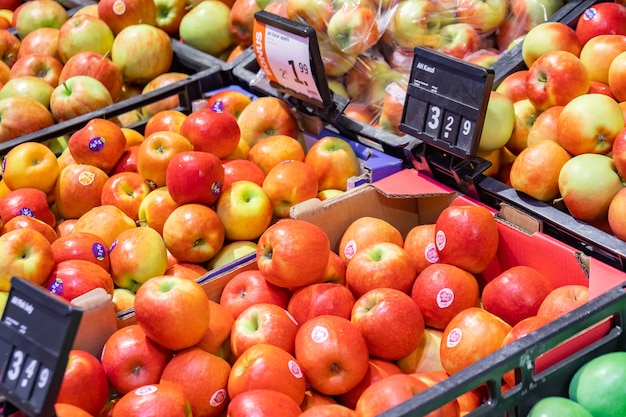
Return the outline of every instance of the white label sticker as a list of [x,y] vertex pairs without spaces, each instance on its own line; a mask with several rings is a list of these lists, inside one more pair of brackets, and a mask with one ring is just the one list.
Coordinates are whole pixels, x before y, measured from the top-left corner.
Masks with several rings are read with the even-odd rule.
[[454,292],[449,288],[442,288],[438,293],[436,297],[436,302],[439,308],[446,308],[450,306],[453,302],[454,300]]
[[440,251],[444,249],[446,245],[446,237],[445,232],[441,231],[443,230],[438,230],[435,237],[435,241],[437,249]]
[[139,396],[148,395],[152,394],[158,390],[157,386],[153,385],[146,385],[140,387],[135,390],[135,394]]
[[344,249],[344,254],[347,259],[352,259],[352,258],[356,253],[357,249],[357,245],[355,241],[354,240],[350,240],[346,245]]
[[298,363],[293,360],[288,361],[288,366],[290,371],[296,378],[300,379],[304,377],[303,373]]
[[434,243],[429,243],[426,247],[424,251],[424,255],[426,260],[431,263],[437,263],[439,260],[439,255]]
[[314,327],[311,333],[311,337],[314,343],[323,343],[328,339],[329,333],[327,328],[318,325]]
[[226,401],[227,397],[227,393],[225,389],[223,388],[214,392],[210,398],[210,405],[214,407],[218,407]]
[[448,348],[452,348],[456,347],[461,340],[462,336],[462,330],[458,328],[455,328],[450,331],[446,340],[446,345]]

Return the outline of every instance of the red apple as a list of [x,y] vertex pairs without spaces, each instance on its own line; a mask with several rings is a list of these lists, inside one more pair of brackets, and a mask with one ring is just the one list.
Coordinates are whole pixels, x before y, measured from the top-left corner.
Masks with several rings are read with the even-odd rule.
[[224,178],[224,170],[220,159],[212,153],[199,151],[184,151],[178,153],[171,158],[166,170],[166,179],[165,183],[173,200],[179,204],[192,203],[202,204],[208,206],[216,202],[221,192]]
[[192,203],[188,203],[177,206],[170,214],[163,225],[162,237],[169,252],[180,262],[201,263],[209,261],[224,246],[225,234],[224,227],[216,212],[211,208],[205,205]]
[[10,75],[11,78],[16,78],[22,76],[35,76],[42,79],[47,82],[50,86],[55,87],[59,84],[62,70],[64,66],[62,62],[57,57],[42,53],[32,53],[21,57],[12,65]]
[[355,152],[347,141],[341,138],[332,136],[325,136],[316,142],[308,149],[304,162],[313,167],[318,179],[318,190],[333,189],[346,190],[349,179],[358,175],[360,171],[360,163]]
[[466,308],[478,306],[480,295],[478,282],[474,275],[463,269],[450,264],[436,263],[425,268],[416,278],[410,292],[412,298],[418,306],[424,318],[425,324],[432,328],[443,330],[454,316]]
[[130,324],[119,329],[109,336],[104,344],[100,360],[109,382],[113,388],[122,395],[144,385],[158,383],[165,367],[174,354],[171,350],[159,345],[146,336],[139,324]]
[[257,164],[252,161],[245,159],[228,159],[223,162],[224,170],[224,181],[223,185],[224,189],[228,188],[233,182],[240,180],[245,180],[252,181],[261,187],[266,174]]
[[417,275],[414,264],[406,251],[400,246],[391,242],[375,242],[360,249],[349,262],[346,269],[346,282],[349,289],[357,299],[370,290],[386,287],[396,289],[407,294],[410,292]]
[[5,63],[11,68],[18,59],[18,53],[21,43],[20,38],[13,33],[6,29],[0,29],[0,39],[2,47],[0,50],[0,54],[1,60]]
[[101,191],[101,205],[113,205],[119,208],[127,215],[134,220],[138,220],[138,215],[139,207],[143,199],[150,193],[151,189],[149,185],[139,173],[133,172],[123,172],[112,175],[108,178],[104,184]]
[[30,228],[39,232],[52,244],[57,240],[57,233],[53,227],[39,219],[25,215],[18,215],[3,224],[0,230],[0,235],[16,229],[26,228]]
[[[72,349],[69,353],[68,360],[56,401],[55,402],[74,405],[93,415],[97,415],[107,402],[109,395],[109,388],[107,376],[102,365],[98,359],[90,353],[79,349]],[[88,385],[85,381],[89,381]]]
[[288,289],[274,285],[266,280],[262,273],[258,269],[242,271],[235,274],[225,285],[220,296],[220,304],[228,310],[233,318],[236,319],[240,313],[250,306],[261,303],[272,303],[284,309],[287,308],[288,303],[291,293]]
[[107,294],[112,295],[113,293],[114,283],[108,271],[94,263],[83,259],[70,259],[56,263],[50,273],[45,287],[53,294],[60,296],[66,300],[71,301],[75,298],[97,288],[101,288],[105,290]]
[[285,135],[273,135],[262,138],[250,147],[246,158],[260,167],[266,175],[273,167],[286,160],[290,160],[305,161],[305,150],[301,143],[295,138]]
[[551,320],[558,318],[585,304],[589,299],[589,288],[583,285],[570,284],[555,288],[545,297],[537,312],[537,316],[545,317]]
[[608,70],[610,65],[605,64],[611,62],[618,55],[622,52],[626,51],[626,35],[622,34],[604,34],[595,36],[585,43],[580,53],[579,57],[589,72],[590,80],[608,84]]
[[353,4],[348,3],[336,10],[328,21],[326,32],[328,35],[330,43],[345,54],[358,56],[374,45],[379,40],[381,33],[378,25],[376,9],[366,4],[357,3]]
[[[357,415],[365,417],[373,417],[398,405],[406,401],[412,397],[428,388],[427,384],[414,376],[407,374],[390,375],[375,382],[365,389],[358,401],[355,408]],[[434,417],[435,414],[431,413],[426,417]]]
[[34,30],[21,39],[21,42],[18,51],[18,58],[19,58],[32,53],[42,53],[53,56],[60,61],[60,57],[58,51],[58,28],[48,27],[42,27]]
[[387,287],[373,289],[368,291],[356,300],[351,313],[351,321],[363,334],[367,343],[369,354],[380,359],[398,360],[406,356],[416,349],[423,335],[425,326],[423,317],[419,307],[408,294],[396,289]]
[[621,214],[625,206],[626,200],[625,201],[626,192],[622,189],[614,196],[610,203],[607,216],[609,216],[607,220],[611,231],[615,236],[622,240],[626,240],[626,228],[623,222]]
[[295,340],[295,357],[303,369],[307,382],[316,390],[323,394],[332,395],[339,395],[347,392],[356,386],[365,376],[369,367],[369,355],[365,338],[359,329],[346,318],[332,315],[322,315],[311,319],[301,325]]
[[195,281],[180,277],[172,276],[159,276],[150,279],[140,286],[136,293],[134,307],[136,320],[148,337],[160,345],[173,350],[180,350],[194,345],[200,341],[207,330],[209,325],[209,300],[203,288]]
[[274,214],[277,218],[289,218],[291,207],[297,204],[317,196],[319,187],[317,176],[312,166],[302,161],[294,160],[284,160],[276,165],[267,172],[262,187],[263,190],[272,203]]
[[580,16],[577,21],[576,28],[576,33],[582,45],[586,44],[589,40],[597,36],[605,34],[613,34],[626,35],[626,7],[621,4],[613,2],[607,2],[606,4],[602,3],[595,4],[586,9]]
[[[614,99],[602,94],[585,94],[573,99],[565,105],[557,120],[557,140],[571,155],[578,155],[584,153],[591,153],[606,154],[611,151],[614,139],[624,127],[624,116],[620,107]],[[582,123],[580,117],[593,122]]]
[[204,109],[191,112],[183,122],[180,133],[190,141],[196,151],[210,152],[214,154],[219,158],[224,158],[234,152],[239,142],[240,136],[240,130],[236,118],[229,113],[225,112],[216,112],[210,109]]
[[[436,222],[435,240],[441,263],[448,263],[459,267],[475,274],[483,271],[495,257],[498,248],[499,234],[497,223],[492,213],[485,206],[453,205],[443,210],[439,215]],[[467,251],[468,246],[476,249],[471,252]]]
[[339,244],[338,253],[347,265],[360,249],[365,247],[372,243],[381,242],[390,242],[395,243],[400,246],[404,246],[404,238],[398,229],[386,220],[374,217],[364,216],[356,219],[349,225],[343,233]]
[[210,299],[209,302],[209,327],[200,342],[194,346],[225,359],[230,360],[231,358],[230,343],[229,339],[234,321],[232,316],[228,309],[223,306],[219,303]]
[[498,85],[495,90],[496,91],[508,97],[513,103],[520,100],[527,98],[526,89],[526,84],[528,69],[515,71],[505,77]]
[[57,263],[67,260],[74,259],[80,259],[90,261],[101,267],[107,271],[110,269],[110,263],[108,249],[105,242],[101,238],[94,234],[87,232],[77,232],[60,235],[52,244],[53,259]]
[[626,97],[626,79],[623,74],[623,70],[626,66],[626,52],[622,52],[615,57],[610,63],[608,70],[608,84],[611,92],[618,102],[622,102]]
[[235,89],[224,89],[212,94],[207,100],[206,107],[216,112],[226,112],[231,114],[237,119],[246,106],[251,103],[252,99],[251,95]]
[[[0,142],[6,142],[24,135],[36,132],[42,129],[52,126],[55,122],[50,110],[33,98],[29,97],[15,96],[0,99]],[[24,119],[23,114],[29,114],[28,120]]]
[[227,408],[227,415],[230,417],[270,417],[279,415],[282,417],[298,417],[302,412],[298,403],[286,394],[272,389],[262,388],[243,392],[232,398]]
[[167,0],[155,0],[156,12],[156,26],[162,29],[172,37],[177,37],[180,23],[187,11],[187,0],[177,0],[173,1]]
[[165,110],[161,110],[156,113],[147,119],[144,129],[144,137],[148,137],[151,134],[160,131],[172,131],[180,134],[180,128],[187,115],[180,110],[170,109]]
[[483,308],[501,318],[509,324],[513,326],[525,318],[536,315],[540,305],[544,299],[553,289],[552,284],[541,272],[534,268],[524,265],[518,265],[507,269],[487,283],[483,289],[482,296]]
[[56,219],[49,206],[46,194],[37,188],[28,187],[15,189],[0,197],[0,217],[4,223],[12,218],[19,215],[27,215],[41,220],[53,227],[56,225]]
[[442,53],[461,59],[471,53],[478,51],[481,47],[481,40],[480,35],[476,29],[468,23],[460,22],[456,23],[451,23],[444,26],[439,30],[439,34],[442,40],[435,49]]
[[272,389],[286,394],[299,405],[303,400],[307,386],[307,382],[297,359],[293,355],[281,348],[271,344],[261,343],[252,345],[237,358],[232,366],[228,381],[228,394],[231,399],[243,392],[258,389]]
[[336,397],[339,404],[352,410],[355,410],[358,400],[367,387],[376,382],[388,376],[402,373],[402,371],[394,362],[376,358],[371,358],[369,362],[369,368],[364,378],[359,383],[359,384],[347,392]]
[[[153,91],[158,90],[171,84],[187,79],[189,75],[183,72],[175,71],[167,71],[147,80],[141,91],[141,94],[147,94]],[[179,94],[172,94],[172,95],[142,106],[140,112],[143,118],[149,119],[161,111],[179,108],[180,104]]]
[[109,205],[99,205],[89,210],[78,218],[74,224],[72,232],[88,232],[96,234],[106,242],[106,247],[109,248],[120,233],[125,230],[137,227],[137,223],[115,206]]
[[[74,405],[65,403],[58,403],[58,402],[54,404],[54,409],[56,417],[93,417],[92,415],[83,409]],[[107,406],[105,403],[105,407]]]
[[287,305],[287,309],[300,325],[317,316],[331,314],[350,319],[353,306],[356,300],[351,291],[344,285],[331,282],[325,282],[307,285],[296,289],[291,296]]
[[164,415],[171,417],[189,417],[191,414],[191,406],[185,395],[181,389],[171,385],[153,384],[149,384],[140,387],[127,393],[123,396],[115,403],[111,417],[154,417]]
[[104,172],[109,172],[122,155],[126,147],[126,138],[120,127],[107,119],[96,118],[91,120],[83,127],[72,134],[68,142],[68,146],[73,158],[78,163],[89,164],[101,168]]
[[188,152],[194,150],[193,145],[182,135],[178,133],[170,131],[161,131],[148,134],[139,146],[137,158],[137,172],[154,187],[160,187],[165,186],[167,167],[174,156],[181,152]]
[[299,287],[316,282],[325,270],[327,265],[330,249],[330,241],[325,231],[318,226],[303,220],[291,219],[282,219],[268,228],[259,238],[257,252],[257,266],[265,278],[271,283],[280,287],[291,288]]
[[469,307],[456,315],[449,323],[444,330],[440,349],[441,359],[444,370],[450,374],[453,374],[484,358],[499,349],[505,336],[510,331],[511,326],[495,315],[479,307]]
[[152,25],[156,25],[156,6],[153,1],[143,0],[103,0],[98,3],[98,8],[97,13],[99,17],[107,23],[116,36],[121,30],[129,25],[143,23]]
[[230,334],[230,341],[231,351],[235,358],[238,358],[250,347],[257,344],[270,344],[278,347],[293,355],[295,347],[295,336],[299,328],[299,324],[289,312],[284,308],[272,303],[256,303],[243,310],[236,318]]
[[438,253],[435,246],[435,223],[430,223],[426,224],[417,225],[411,228],[404,239],[403,247],[415,264],[417,274],[421,273],[426,267],[438,262]]
[[137,172],[137,162],[139,147],[139,145],[131,145],[133,146],[128,146],[116,164],[111,171],[111,175],[116,174],[122,172]]
[[555,105],[565,105],[574,98],[588,93],[590,81],[589,74],[585,66],[577,56],[567,51],[551,51],[539,57],[528,69],[526,88],[528,98],[538,110],[544,110]]
[[189,401],[192,415],[197,416],[217,416],[228,406],[227,385],[231,366],[225,359],[201,349],[192,347],[176,354],[166,365],[160,380],[160,385],[171,385],[181,390]]
[[38,285],[43,285],[51,272],[55,265],[50,242],[40,233],[33,229],[27,228],[20,228],[0,235],[0,250],[3,255],[0,259],[0,291],[9,291],[10,287],[10,281],[13,276],[17,276],[29,280]]
[[164,223],[175,208],[179,206],[171,197],[168,191],[167,187],[163,186],[151,191],[142,201],[139,207],[138,216],[138,224],[142,226],[147,226],[152,228],[162,235]]
[[54,191],[55,204],[58,211],[62,218],[67,219],[76,219],[91,209],[100,205],[102,190],[109,177],[103,170],[95,166],[85,163],[75,163],[67,166],[61,170]]
[[301,417],[355,417],[356,414],[354,410],[340,404],[321,404],[321,405],[313,407],[304,411],[301,415]]
[[248,144],[251,148],[260,138],[281,134],[286,135],[294,138],[298,138],[300,131],[299,124],[293,111],[285,101],[276,97],[260,97],[252,102],[242,110],[237,120],[241,131],[241,136]]
[[62,83],[73,76],[78,75],[87,75],[97,79],[106,87],[110,94],[113,102],[117,101],[121,95],[123,83],[123,76],[120,68],[113,63],[109,57],[100,53],[93,51],[83,51],[77,53],[68,59],[63,66],[59,76],[58,82]]

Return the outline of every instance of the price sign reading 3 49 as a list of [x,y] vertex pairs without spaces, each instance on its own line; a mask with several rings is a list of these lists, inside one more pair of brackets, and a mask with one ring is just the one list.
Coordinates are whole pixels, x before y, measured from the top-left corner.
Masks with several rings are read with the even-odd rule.
[[270,81],[300,96],[308,98],[320,103],[324,103],[325,99],[321,93],[316,81],[316,69],[311,66],[311,37],[297,34],[292,30],[283,29],[275,25],[281,21],[276,17],[266,17],[266,21],[262,19],[265,15],[259,12],[260,17],[255,18],[254,27],[254,51],[260,67]]

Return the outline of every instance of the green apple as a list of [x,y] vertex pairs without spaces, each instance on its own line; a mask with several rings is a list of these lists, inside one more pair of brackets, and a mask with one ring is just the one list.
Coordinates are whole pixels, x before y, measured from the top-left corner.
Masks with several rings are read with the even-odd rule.
[[225,228],[226,238],[231,241],[242,240],[253,240],[258,238],[269,226],[272,220],[273,212],[273,206],[271,200],[260,185],[254,182],[247,180],[239,180],[232,183],[229,187],[222,191],[216,203],[216,211]]
[[479,144],[479,150],[484,151],[491,151],[502,148],[508,142],[511,137],[515,123],[515,114],[514,105],[511,99],[502,93],[491,91]]
[[80,52],[96,52],[103,56],[107,56],[110,52],[114,41],[114,35],[111,29],[104,21],[92,15],[86,14],[77,14],[68,19],[60,28],[58,34],[58,53],[63,63],[65,63],[73,56]]
[[529,412],[528,417],[558,417],[562,416],[575,417],[594,417],[591,413],[581,405],[570,399],[563,397],[551,396],[542,399],[535,404]]
[[257,244],[253,241],[244,241],[239,241],[231,242],[223,246],[221,250],[212,258],[207,265],[208,269],[214,269],[228,264],[249,254],[256,252]]
[[569,390],[570,398],[585,407],[594,416],[613,417],[626,416],[626,352],[620,351],[603,354],[591,360],[579,368],[570,381]]
[[38,28],[45,27],[59,28],[69,17],[67,10],[57,0],[43,0],[45,1],[25,2],[14,17],[15,21],[15,26],[18,37],[22,40],[29,33]]
[[181,20],[187,12],[186,8],[187,4],[186,0],[153,0],[156,7],[156,26],[164,30],[171,36],[178,36],[178,32]]
[[400,46],[406,48],[429,45],[437,39],[437,33],[441,26],[439,15],[436,3],[428,0],[406,0],[397,4],[393,11],[388,29],[394,41]]
[[23,96],[30,97],[39,102],[47,108],[49,108],[51,94],[54,88],[42,78],[35,76],[22,76],[9,79],[0,90],[0,99],[12,96]]
[[187,12],[180,23],[179,32],[180,39],[185,43],[195,48],[214,56],[217,56],[230,47],[235,44],[235,39],[230,30],[229,26],[231,9],[219,0],[207,0],[201,2],[195,7]]
[[378,41],[381,34],[379,30],[376,10],[365,5],[356,6],[344,7],[336,11],[328,22],[327,29],[327,33],[331,44],[344,53],[348,55],[358,55],[366,51]]
[[160,75],[170,70],[173,59],[173,50],[171,38],[164,30],[150,24],[136,24],[125,27],[117,34],[113,43],[111,51],[112,62],[121,68],[124,80],[128,83],[135,83],[143,85]]
[[50,110],[54,118],[58,121],[64,121],[102,108],[114,104],[108,89],[98,80],[92,77],[83,75],[78,75],[69,78],[66,81],[54,88],[50,98]]

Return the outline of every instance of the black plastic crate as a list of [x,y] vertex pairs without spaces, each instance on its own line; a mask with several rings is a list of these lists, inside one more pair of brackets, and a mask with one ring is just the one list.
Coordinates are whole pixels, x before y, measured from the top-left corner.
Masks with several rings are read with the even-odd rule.
[[[626,350],[626,335],[623,328],[626,315],[626,282],[604,293],[573,311],[501,349],[497,352],[454,374],[445,380],[388,411],[380,414],[380,417],[415,417],[424,416],[467,392],[486,385],[488,397],[479,407],[467,414],[468,417],[525,417],[534,404],[543,398],[550,396],[567,397],[569,382],[578,368],[592,359],[606,353]],[[502,376],[512,370],[517,370],[518,384],[503,393]]]

